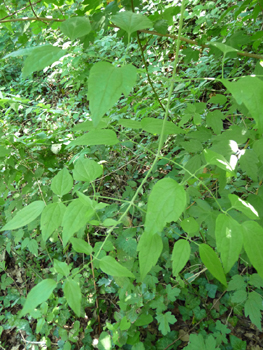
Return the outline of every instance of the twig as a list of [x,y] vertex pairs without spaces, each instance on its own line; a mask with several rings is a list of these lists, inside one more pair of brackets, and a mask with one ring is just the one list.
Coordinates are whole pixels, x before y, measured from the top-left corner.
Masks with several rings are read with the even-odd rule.
[[24,18],[20,18],[5,20],[0,20],[0,23],[16,22],[27,21],[35,21],[37,20],[42,21],[46,22],[45,21],[64,22],[66,20],[62,19],[58,19],[42,17],[22,17]]
[[[8,15],[0,19],[0,21],[4,20],[4,19],[12,16],[20,12],[29,7],[31,6],[29,5],[26,6],[18,10],[13,12],[14,13],[11,13]],[[42,1],[43,0],[38,0],[38,1],[32,4],[33,5],[34,5]]]
[[[11,12],[8,6],[6,5],[5,0],[3,0],[4,5],[9,13],[10,13]],[[9,15],[10,15],[11,14],[9,14]]]

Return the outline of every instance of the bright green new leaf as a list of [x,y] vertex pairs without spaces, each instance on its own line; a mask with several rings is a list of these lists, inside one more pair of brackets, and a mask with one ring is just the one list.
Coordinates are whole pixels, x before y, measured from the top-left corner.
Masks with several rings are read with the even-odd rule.
[[44,209],[41,215],[41,217],[40,224],[43,241],[45,242],[59,226],[61,226],[63,217],[66,210],[66,206],[63,203],[59,202],[55,202],[57,203],[52,203],[47,205]]
[[235,82],[231,82],[227,80],[223,79],[221,81],[230,92],[235,99],[238,104],[244,104],[249,111],[251,115],[256,121],[256,127],[261,134],[263,131],[263,122],[262,107],[263,85],[263,81],[257,77],[247,76],[248,77],[241,78]]
[[56,259],[54,259],[54,267],[56,271],[64,276],[68,276],[70,272],[70,269],[66,262],[63,262]]
[[262,255],[263,249],[263,229],[257,222],[251,221],[247,221],[243,223],[242,222],[243,234],[244,244],[244,248],[247,254],[250,261],[257,271],[259,275],[263,278],[263,253]]
[[46,204],[42,201],[35,201],[30,204],[19,211],[17,213],[6,225],[4,225],[0,231],[11,230],[15,230],[24,226],[30,223],[36,219],[42,212]]
[[229,53],[230,52],[238,51],[238,50],[232,47],[220,42],[211,42],[210,45],[212,45],[219,49],[221,51],[225,54]]
[[139,252],[139,260],[140,270],[141,280],[143,281],[148,272],[150,271],[153,266],[155,266],[161,254],[163,247],[163,243],[161,237],[157,234],[151,234],[147,232],[144,232],[141,237],[138,245],[137,249]]
[[259,219],[259,215],[255,208],[249,203],[250,202],[245,201],[236,195],[232,194],[229,194],[228,197],[230,199],[232,207],[240,211],[244,214],[249,218],[253,220]]
[[52,179],[51,186],[51,190],[56,194],[60,196],[62,196],[66,194],[72,189],[73,185],[73,181],[72,177],[69,172],[66,168],[63,168],[63,170],[60,170],[56,176]]
[[112,130],[93,130],[79,137],[73,141],[71,142],[69,146],[83,145],[87,146],[96,145],[113,145],[118,143],[119,141],[117,137],[115,132]]
[[233,172],[236,166],[237,161],[236,157],[234,156],[236,158],[231,158],[234,159],[230,163],[226,160],[224,156],[222,156],[222,155],[210,150],[211,149],[205,149],[204,152],[205,158],[208,164],[216,165],[217,166],[222,169],[226,171]]
[[157,321],[159,322],[159,326],[158,328],[161,332],[164,336],[165,335],[170,332],[170,328],[169,324],[173,324],[178,320],[170,313],[172,312],[167,312],[164,314],[158,314],[156,317]]
[[141,14],[137,14],[130,11],[126,11],[124,12],[120,12],[116,15],[112,16],[112,22],[119,27],[127,32],[129,36],[134,32],[138,30],[147,29],[145,28],[150,28],[153,26],[152,22],[148,18]]
[[248,315],[252,323],[256,325],[259,330],[262,331],[261,322],[262,317],[261,313],[262,307],[262,297],[256,292],[250,292],[247,300],[245,304],[245,314],[246,318]]
[[73,176],[75,180],[80,181],[91,182],[93,181],[102,175],[103,170],[102,166],[98,164],[98,163],[91,159],[80,158],[77,161],[74,165]]
[[172,265],[173,275],[176,276],[183,269],[190,257],[191,250],[190,245],[188,241],[183,239],[179,239],[174,245],[172,255],[172,261],[173,261]]
[[99,338],[98,347],[99,350],[110,350],[112,349],[111,338],[110,334],[109,334],[105,331],[101,333]]
[[141,123],[140,121],[136,121],[128,119],[121,119],[118,121],[118,125],[121,125],[127,128],[136,129],[141,129],[142,127]]
[[80,317],[81,303],[82,294],[81,296],[81,290],[77,282],[71,279],[69,279],[65,282],[64,289],[64,294],[67,301],[72,310],[75,312],[78,317]]
[[242,249],[243,242],[242,229],[239,223],[229,216],[223,214],[219,214],[216,220],[216,224],[215,233],[216,238],[217,248],[221,256],[221,258],[224,268],[225,273],[228,273],[238,259]]
[[62,223],[63,229],[62,235],[63,241],[63,245],[65,246],[69,240],[74,234],[75,233],[86,224],[87,224],[89,220],[93,215],[95,211],[94,210],[94,209],[89,206],[84,204],[80,199],[74,199],[69,205],[66,210],[63,219]]
[[200,244],[199,247],[199,251],[201,259],[204,264],[212,275],[223,284],[227,287],[227,283],[225,275],[221,264],[219,259],[217,255],[211,247],[206,244]]
[[121,277],[128,277],[135,278],[134,274],[115,260],[113,257],[109,256],[105,256],[100,260],[99,265],[100,263],[100,269],[105,273],[112,276]]
[[5,147],[1,146],[0,147],[0,157],[6,157],[10,152],[10,150]]
[[95,64],[94,64],[90,71],[88,82],[88,99],[90,102],[89,106],[91,113],[92,120],[95,126],[97,126],[103,116],[118,100],[121,96],[122,92],[126,96],[128,95],[135,84],[137,75],[137,69],[131,64],[120,67],[116,67],[107,62],[100,62]]
[[85,254],[89,255],[91,254],[93,249],[92,248],[87,242],[82,239],[72,237],[70,240],[71,244],[72,242],[73,249],[77,252],[81,253],[85,253]]
[[[143,118],[141,121],[141,127],[148,132],[154,134],[160,134],[162,130],[163,121],[162,119],[150,118]],[[178,134],[183,132],[183,129],[182,129],[174,124],[173,122],[166,121],[165,125],[164,132],[165,135],[170,134]]]
[[128,330],[131,326],[131,322],[127,320],[127,317],[125,316],[121,319],[120,326],[120,330],[123,331]]
[[50,296],[55,288],[57,284],[54,280],[50,279],[45,279],[32,288],[30,292],[29,292],[22,310],[20,313],[20,317],[21,317],[32,311],[40,304],[47,300]]
[[184,210],[186,205],[186,194],[184,188],[180,185],[174,180],[170,178],[165,178],[158,181],[154,186],[149,196],[148,205],[146,216],[145,227],[145,231],[149,232],[153,235],[154,233],[161,232],[166,224],[172,221],[177,221]]
[[63,22],[60,26],[61,31],[72,40],[74,40],[77,38],[87,35],[91,30],[91,25],[89,19],[86,17],[72,17]]
[[28,248],[30,252],[36,256],[38,256],[38,244],[36,240],[34,239],[30,239],[27,245]]

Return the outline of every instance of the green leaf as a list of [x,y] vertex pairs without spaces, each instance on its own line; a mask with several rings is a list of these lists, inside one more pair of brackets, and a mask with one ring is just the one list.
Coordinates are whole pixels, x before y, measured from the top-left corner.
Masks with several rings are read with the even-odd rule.
[[212,45],[219,49],[220,50],[225,54],[229,53],[230,52],[238,51],[238,50],[232,47],[220,42],[211,42],[210,45]]
[[59,261],[60,260],[54,259],[54,267],[56,271],[64,276],[68,276],[70,272],[70,269],[68,265],[67,264],[67,263]]
[[63,246],[65,246],[69,240],[73,235],[75,233],[85,225],[93,215],[95,211],[94,210],[94,209],[89,206],[84,204],[80,199],[74,199],[69,205],[66,210],[63,219],[62,223],[63,229],[62,235],[63,241]]
[[23,77],[25,77],[36,71],[39,71],[57,61],[66,54],[65,50],[63,50],[58,47],[57,47],[50,45],[45,45],[37,47],[33,48],[31,52],[31,53],[26,59],[24,62],[24,67],[23,65],[22,73]]
[[250,177],[253,181],[257,181],[258,179],[258,168],[257,164],[258,162],[258,158],[254,150],[248,149],[242,151],[243,153],[240,158],[239,161],[241,169],[246,172],[246,175]]
[[[75,131],[90,131],[95,129],[93,123],[93,122],[88,120],[88,121],[80,123],[74,126],[72,130]],[[96,128],[98,129],[102,129],[107,127],[108,123],[107,124],[106,117],[99,122],[99,123]]]
[[199,230],[200,226],[196,220],[192,217],[187,217],[189,218],[184,219],[180,224],[183,230],[189,234],[193,234]]
[[57,284],[54,280],[50,279],[45,279],[39,283],[34,287],[31,290],[28,294],[24,305],[23,308],[20,313],[20,317],[21,317],[32,311],[40,304],[47,300],[50,296],[55,288]]
[[172,255],[172,265],[173,275],[176,276],[183,269],[190,257],[191,250],[190,245],[188,241],[183,239],[179,239],[174,245]]
[[199,247],[199,251],[201,259],[204,264],[212,275],[217,279],[223,284],[227,287],[227,283],[225,275],[221,264],[219,259],[214,251],[211,247],[206,244],[200,244]]
[[250,261],[257,271],[261,278],[263,278],[263,253],[262,255],[263,249],[263,228],[257,223],[253,221],[247,221],[242,223],[243,233],[244,244],[244,248],[247,254]]
[[80,239],[72,237],[70,240],[71,244],[72,242],[73,249],[77,252],[81,253],[85,253],[85,254],[89,255],[91,254],[93,249],[92,248],[87,242],[82,239]]
[[252,323],[256,325],[259,330],[262,331],[261,322],[262,314],[261,316],[262,304],[262,298],[258,293],[254,292],[250,293],[247,300],[245,304],[245,314],[246,318],[248,315]]
[[231,298],[231,302],[234,303],[239,304],[244,302],[247,298],[247,294],[246,290],[239,290],[235,292]]
[[69,279],[65,282],[64,289],[64,294],[68,304],[78,317],[80,317],[81,303],[82,296],[81,294],[81,290],[77,282],[71,279]]
[[259,215],[255,208],[249,203],[250,202],[245,201],[236,195],[233,194],[229,194],[228,197],[230,200],[232,207],[240,211],[244,214],[249,218],[253,220],[258,219],[259,219]]
[[145,231],[149,232],[153,235],[154,233],[161,232],[166,224],[172,221],[177,221],[184,210],[186,205],[186,194],[184,188],[180,185],[174,180],[170,178],[165,178],[158,181],[154,186],[149,196],[148,205],[146,216],[145,227]]
[[220,80],[230,92],[235,99],[237,103],[241,105],[243,103],[249,111],[252,116],[256,122],[256,127],[261,134],[263,131],[263,125],[262,104],[261,99],[263,95],[263,81],[256,77],[249,76],[242,78],[235,82],[230,82],[224,79]]
[[153,318],[152,315],[148,314],[141,314],[135,322],[134,324],[138,327],[147,325],[153,322]]
[[121,119],[118,121],[118,125],[121,125],[127,128],[136,129],[140,129],[142,128],[141,123],[140,121],[136,121],[128,119]]
[[222,169],[226,171],[233,172],[235,169],[237,161],[236,158],[233,158],[233,161],[229,163],[222,155],[210,150],[211,149],[205,149],[204,151],[204,155],[207,162],[209,164],[215,165]]
[[80,158],[77,161],[74,165],[73,176],[75,180],[80,181],[92,182],[93,181],[102,175],[103,171],[103,170],[102,166],[98,164],[98,163],[91,159]]
[[160,330],[163,335],[165,335],[170,332],[170,328],[169,324],[173,324],[178,320],[170,313],[172,312],[167,312],[164,314],[160,314],[156,316],[156,318],[159,323],[158,329]]
[[123,331],[128,330],[131,326],[131,322],[127,320],[127,317],[125,316],[121,319],[120,324],[119,326],[121,331]]
[[111,337],[107,332],[103,331],[100,335],[99,337],[98,348],[100,350],[110,350],[112,349],[111,338]]
[[124,12],[120,12],[116,15],[112,16],[112,21],[114,24],[127,32],[129,36],[134,32],[140,30],[148,28],[150,28],[153,26],[152,22],[148,18],[141,14],[137,14],[130,11],[126,11]]
[[88,82],[88,98],[90,102],[89,106],[94,126],[97,126],[103,116],[118,100],[121,96],[122,92],[126,96],[128,95],[135,84],[137,75],[137,69],[131,64],[120,67],[116,67],[107,62],[100,62],[93,65],[90,71]]
[[215,234],[216,238],[217,248],[221,256],[221,258],[224,268],[225,273],[228,273],[238,259],[242,249],[243,242],[242,229],[239,223],[230,217],[224,214],[219,214],[216,220],[216,225]]
[[263,279],[257,274],[253,274],[249,276],[249,280],[248,283],[256,287],[257,288],[262,288],[263,286]]
[[112,276],[121,277],[128,277],[135,278],[134,274],[115,260],[113,257],[109,256],[105,256],[100,260],[99,265],[100,263],[100,269],[105,273]]
[[73,185],[73,181],[72,177],[69,172],[66,168],[63,168],[63,170],[60,170],[56,176],[52,179],[51,186],[51,190],[56,194],[60,196],[62,196],[66,194],[72,189]]
[[35,201],[30,204],[19,211],[17,213],[6,225],[4,225],[0,231],[11,230],[15,230],[24,226],[30,223],[36,219],[41,213],[45,207],[45,203],[42,201]]
[[5,157],[10,154],[10,150],[2,146],[0,146],[0,155],[1,159],[3,157]]
[[[163,121],[162,119],[150,118],[143,118],[141,121],[141,127],[148,132],[152,133],[153,134],[160,134],[162,130]],[[173,122],[169,122],[169,121],[165,123],[164,133],[165,135],[170,134],[178,134],[183,132],[183,129],[182,129],[174,124]]]
[[30,239],[27,246],[30,252],[36,256],[37,258],[38,254],[38,244],[36,240],[32,239]]
[[155,266],[162,251],[163,247],[163,243],[161,238],[158,234],[154,234],[146,232],[144,232],[141,237],[138,245],[137,249],[139,252],[139,260],[140,270],[141,280],[143,281],[148,272],[150,271],[153,266]]
[[117,137],[115,132],[112,130],[93,130],[79,137],[70,143],[69,146],[83,145],[87,146],[96,145],[113,145],[118,143],[119,141]]
[[209,335],[205,341],[202,334],[191,334],[190,337],[190,343],[185,347],[183,348],[186,350],[216,350],[220,348],[216,347],[216,341],[212,335]]
[[57,203],[52,203],[47,205],[44,209],[41,215],[40,225],[41,228],[42,238],[45,243],[47,240],[58,227],[61,226],[63,217],[66,210],[66,206],[63,203],[59,202],[55,202]]
[[155,22],[153,26],[154,26],[154,29],[158,32],[162,34],[166,34],[168,30],[168,24],[167,20],[163,19],[160,19]]
[[206,117],[207,125],[212,128],[215,134],[220,134],[223,128],[223,123],[222,119],[224,119],[225,118],[222,112],[218,110],[214,110],[216,111],[208,112],[208,113]]
[[69,36],[70,40],[74,40],[77,38],[87,35],[91,30],[91,25],[89,19],[86,17],[72,17],[63,22],[60,26],[60,28],[64,35]]

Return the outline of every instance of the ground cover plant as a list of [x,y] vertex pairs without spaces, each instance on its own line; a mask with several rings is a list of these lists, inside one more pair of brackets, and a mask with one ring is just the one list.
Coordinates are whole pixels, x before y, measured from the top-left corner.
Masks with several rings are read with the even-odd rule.
[[260,349],[262,333],[263,259],[263,134],[262,1],[148,1],[126,0],[103,1],[43,0],[35,2],[5,0],[0,7],[1,42],[0,79],[1,134],[0,139],[0,276],[0,349],[124,349],[130,350],[188,349]]

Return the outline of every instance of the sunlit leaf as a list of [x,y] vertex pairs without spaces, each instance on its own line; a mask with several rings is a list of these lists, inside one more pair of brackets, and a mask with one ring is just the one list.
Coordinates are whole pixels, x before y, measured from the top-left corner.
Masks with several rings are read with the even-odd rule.
[[66,208],[64,204],[60,202],[55,202],[57,203],[52,203],[47,205],[44,209],[41,215],[41,230],[43,241],[45,242],[59,226],[61,226],[62,221]]
[[72,244],[73,249],[77,252],[81,253],[85,253],[85,254],[89,255],[91,254],[93,249],[92,248],[87,242],[82,239],[77,238],[73,237],[70,240],[70,241]]
[[73,185],[73,181],[72,177],[69,172],[66,168],[63,168],[63,170],[60,170],[56,176],[52,179],[51,186],[51,190],[56,194],[60,196],[62,196],[66,194],[72,189]]
[[15,230],[24,226],[30,223],[36,219],[42,212],[46,204],[42,201],[35,201],[30,204],[19,211],[17,213],[7,224],[2,227],[0,231],[11,230]]
[[105,256],[99,261],[100,268],[103,272],[109,275],[119,277],[128,277],[135,278],[134,274],[115,260],[113,257],[109,256]]
[[98,163],[91,159],[80,158],[77,161],[74,165],[73,175],[74,179],[78,181],[82,181],[91,182],[100,177],[103,171],[103,170],[102,166],[98,164]]
[[81,290],[77,282],[71,279],[67,279],[64,286],[63,290],[64,290],[65,297],[68,303],[71,308],[76,314],[79,318],[80,317],[81,303],[82,296],[81,294]]
[[75,39],[83,36],[88,34],[91,30],[91,25],[89,19],[86,17],[73,17],[64,21],[60,26],[61,31],[72,40],[76,40]]
[[258,219],[259,219],[259,215],[255,208],[248,202],[233,194],[229,194],[228,197],[230,199],[232,207],[240,211],[244,214],[249,218],[253,220]]
[[87,133],[79,137],[73,141],[71,142],[69,146],[84,145],[88,146],[95,145],[113,145],[118,143],[119,141],[116,134],[113,130],[106,130],[103,129],[99,130],[94,130]]
[[124,12],[120,12],[116,15],[112,16],[112,22],[117,26],[126,31],[129,35],[134,32],[138,30],[146,29],[147,28],[151,28],[153,25],[151,21],[145,16],[141,14],[137,14],[130,11],[126,11]]
[[176,241],[173,248],[172,255],[172,265],[173,275],[176,276],[184,267],[188,261],[190,257],[191,250],[190,245],[188,241],[183,239],[179,239],[181,240]]

